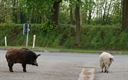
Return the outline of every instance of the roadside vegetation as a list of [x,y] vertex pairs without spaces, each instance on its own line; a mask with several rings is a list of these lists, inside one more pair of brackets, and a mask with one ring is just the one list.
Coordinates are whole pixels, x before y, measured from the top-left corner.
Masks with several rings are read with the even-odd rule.
[[[119,24],[115,25],[87,25],[82,27],[81,42],[81,44],[79,48],[84,49],[91,49],[106,50],[104,49],[111,50],[126,50],[128,46],[128,33],[126,32],[122,32]],[[36,46],[39,47],[48,47],[63,48],[67,48],[71,49],[73,48],[77,48],[75,45],[75,36],[74,31],[75,33],[75,29],[72,25],[72,28],[71,25],[58,25],[61,27],[58,29],[53,27],[52,25],[48,24],[32,24],[31,27],[31,29],[29,37],[29,46],[32,45],[33,36],[34,34],[37,36],[36,39]],[[23,29],[22,24],[4,24],[0,25],[0,32],[2,32],[0,35],[1,39],[0,40],[0,46],[4,46],[4,36],[8,36],[7,37],[8,46],[24,46],[25,44],[26,39],[26,35],[23,35]]]
[[28,46],[32,46],[33,39],[33,35],[36,35],[36,47],[45,47],[62,49],[62,48],[66,49],[70,49],[93,50],[127,50],[128,48],[128,17],[128,11],[127,13],[128,5],[128,0],[37,0],[39,1],[33,0],[26,0],[28,1],[20,0],[1,0],[0,3],[0,46],[4,47],[5,43],[4,38],[6,35],[7,39],[7,45],[10,46],[25,46],[26,40],[26,35],[23,35],[23,24],[28,23],[26,24],[30,24],[29,41]]

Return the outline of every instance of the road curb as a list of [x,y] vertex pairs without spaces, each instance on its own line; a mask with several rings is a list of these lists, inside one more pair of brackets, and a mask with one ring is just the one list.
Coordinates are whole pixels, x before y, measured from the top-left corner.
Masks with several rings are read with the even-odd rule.
[[96,69],[94,68],[87,67],[82,69],[80,75],[79,73],[79,77],[78,80],[94,80],[95,79],[95,75]]

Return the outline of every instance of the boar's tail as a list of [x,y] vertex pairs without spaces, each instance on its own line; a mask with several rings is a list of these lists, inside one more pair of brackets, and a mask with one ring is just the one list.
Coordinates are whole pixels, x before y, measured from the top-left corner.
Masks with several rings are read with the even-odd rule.
[[110,62],[114,61],[114,59],[112,58],[110,58]]

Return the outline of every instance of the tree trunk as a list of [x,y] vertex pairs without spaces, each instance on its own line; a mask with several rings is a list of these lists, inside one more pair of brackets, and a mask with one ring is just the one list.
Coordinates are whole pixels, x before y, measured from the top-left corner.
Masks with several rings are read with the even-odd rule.
[[112,6],[111,7],[112,3],[113,0],[111,0],[108,6],[107,12],[106,15],[106,24],[111,24],[111,21],[109,17],[110,13],[109,15],[110,11],[110,10]]
[[73,9],[72,5],[73,5],[71,0],[70,1],[70,22],[71,24],[75,24],[74,16],[73,13]]
[[80,36],[81,32],[81,30],[80,21],[81,23],[80,18],[80,3],[79,5],[80,1],[81,0],[76,0],[79,2],[77,3],[76,4],[75,11],[75,15],[76,27],[76,46],[79,47],[80,47],[80,38],[81,34]]
[[107,7],[107,2],[105,2],[105,7],[103,9],[103,15],[102,20],[102,24],[106,24],[106,15],[107,11],[106,13]]
[[19,0],[13,0],[13,11],[12,9],[13,13],[12,11],[13,15],[13,21],[16,23],[21,23],[20,12],[21,12],[20,9],[19,5],[17,4],[19,4]]
[[123,0],[122,5],[122,28],[123,30],[128,31],[128,0]]
[[13,0],[12,4],[13,3],[12,11],[13,19],[14,24],[16,21],[16,12],[15,14],[16,10],[15,6],[16,4],[16,0]]
[[58,0],[54,1],[52,10],[53,14],[52,17],[52,21],[54,25],[58,25],[59,21],[58,22],[59,18],[59,12],[60,4],[61,0]]
[[16,8],[18,9],[17,12],[17,23],[21,23],[21,11],[20,7]]
[[91,22],[92,14],[91,16],[92,10],[89,10],[88,22],[89,25]]
[[75,23],[73,15],[73,9],[74,8],[70,7],[70,23],[73,24]]

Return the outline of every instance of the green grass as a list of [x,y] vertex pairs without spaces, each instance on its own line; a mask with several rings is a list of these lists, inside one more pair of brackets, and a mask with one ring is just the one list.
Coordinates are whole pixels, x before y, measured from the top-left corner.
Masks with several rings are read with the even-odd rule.
[[[74,49],[61,48],[57,48],[45,47],[37,47],[33,48],[29,46],[30,47],[26,47],[28,48],[35,51],[37,51],[41,52],[39,51],[44,52],[46,51],[51,52],[67,52],[80,53],[98,53],[103,51],[99,50],[87,50],[74,48]],[[3,47],[5,46],[0,46],[0,49],[4,49],[5,50],[11,48],[22,48],[26,46],[11,46]]]
[[[67,52],[78,53],[82,53],[82,54],[86,53],[84,54],[88,53],[95,54],[99,54],[104,51],[111,52],[109,53],[116,54],[127,55],[128,53],[128,51],[126,50],[88,50],[73,48],[74,49],[61,48],[57,48],[43,47],[37,47],[33,48],[29,46],[28,48],[34,51],[41,52]],[[7,46],[9,47],[0,46],[0,49],[6,49],[4,50],[11,48],[22,48],[26,46]]]

